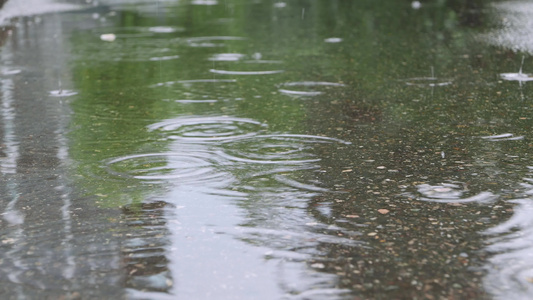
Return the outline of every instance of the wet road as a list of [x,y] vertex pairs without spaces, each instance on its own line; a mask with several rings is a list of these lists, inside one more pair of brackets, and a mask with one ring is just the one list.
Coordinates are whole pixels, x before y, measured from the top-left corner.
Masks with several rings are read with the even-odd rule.
[[[0,64],[0,293],[2,299],[309,299],[530,299],[533,270],[529,261],[532,181],[530,94],[531,49],[527,41],[513,42],[523,31],[519,24],[528,14],[528,4],[505,2],[493,5],[479,1],[452,1],[446,4],[428,3],[313,1],[288,2],[252,1],[103,1],[97,4],[75,1],[62,5],[42,1],[26,11],[19,1],[10,0],[0,12],[5,25],[1,35]],[[23,11],[29,16],[11,19]],[[509,23],[498,23],[503,15]]]

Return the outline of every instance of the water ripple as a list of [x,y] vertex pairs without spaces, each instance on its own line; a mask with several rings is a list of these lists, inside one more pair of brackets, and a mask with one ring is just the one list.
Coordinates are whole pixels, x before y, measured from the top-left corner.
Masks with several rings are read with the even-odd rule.
[[226,70],[210,69],[209,71],[212,73],[224,75],[265,75],[276,74],[284,72],[284,70],[276,70],[256,71],[236,71]]
[[413,77],[415,78],[410,78],[405,80],[405,82],[408,86],[429,87],[434,87],[447,86],[452,84],[452,82],[453,81],[444,79],[444,80],[436,78],[437,77]]
[[168,139],[178,140],[199,143],[203,142],[224,141],[239,139],[255,135],[266,127],[265,124],[249,119],[244,118],[226,117],[181,117],[162,121],[148,126],[148,129],[152,131],[157,130],[164,133]]
[[61,89],[59,90],[53,90],[49,92],[49,96],[54,97],[66,97],[73,96],[78,94],[78,92],[71,90],[65,90]]
[[167,89],[165,95],[174,97],[178,101],[188,101],[193,102],[193,100],[198,100],[202,101],[211,100],[214,102],[226,100],[235,99],[243,96],[237,92],[233,84],[237,82],[235,79],[195,79],[193,80],[182,80],[161,82],[154,84],[148,87],[155,88],[160,88]]
[[309,135],[285,134],[277,135],[259,135],[236,141],[226,146],[224,152],[220,154],[228,159],[241,162],[264,164],[305,164],[320,161],[320,159],[307,150],[311,150],[313,146],[319,143],[336,143],[351,144],[348,142],[333,138]]
[[185,183],[189,184],[202,185],[208,182],[224,181],[230,177],[228,174],[217,171],[216,166],[224,164],[219,160],[210,152],[198,152],[191,153],[168,152],[164,153],[149,153],[124,156],[112,159],[106,162],[106,170],[112,175],[125,178],[132,178],[152,182],[171,181],[181,184]]
[[[341,87],[346,86],[341,83],[327,82],[303,81],[301,82],[288,82],[281,85],[283,87],[303,87],[307,88],[320,87]],[[324,92],[313,90],[298,90],[283,88],[279,88],[278,91],[284,94],[292,96],[315,96],[320,95]]]
[[215,54],[209,58],[208,59],[208,60],[213,61],[237,61],[241,60],[244,56],[243,54],[237,53],[218,53],[220,54]]
[[[224,47],[225,45],[224,41],[239,41],[244,40],[246,39],[242,37],[230,36],[210,36],[208,37],[195,37],[187,39],[187,44],[192,47]],[[216,43],[218,42],[217,41],[223,41],[221,42]]]
[[498,197],[491,192],[485,191],[469,196],[469,190],[467,189],[465,184],[454,182],[452,183],[442,183],[437,185],[421,184],[416,186],[419,195],[415,197],[423,201],[447,203],[465,203],[476,202],[483,203],[493,201]]
[[489,136],[483,136],[480,138],[490,141],[495,141],[493,142],[502,141],[521,140],[525,137],[523,136],[514,136],[513,134],[509,133],[503,133],[505,134],[501,134]]
[[496,254],[490,258],[487,267],[487,274],[484,280],[484,285],[487,291],[497,299],[531,299],[533,295],[533,252],[533,199],[529,198],[512,200],[510,202],[516,204],[513,216],[507,221],[484,232],[485,235],[494,236],[489,241],[490,245],[485,249]]

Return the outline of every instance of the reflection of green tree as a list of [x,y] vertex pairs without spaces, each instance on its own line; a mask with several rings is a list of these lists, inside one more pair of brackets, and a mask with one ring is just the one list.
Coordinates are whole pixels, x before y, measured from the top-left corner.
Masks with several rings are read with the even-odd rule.
[[[353,197],[342,199],[315,199],[309,205],[309,213],[324,223],[336,221],[325,217],[316,208],[324,202],[334,203],[332,214],[337,220],[349,215],[388,224],[391,219],[375,214],[383,201],[393,201],[402,191],[400,186],[415,184],[404,175],[427,175],[428,180],[451,177],[463,182],[467,180],[459,163],[443,164],[440,153],[482,172],[489,169],[477,165],[475,153],[484,153],[483,158],[497,161],[505,153],[527,153],[531,146],[526,143],[488,146],[475,137],[510,131],[518,135],[527,133],[531,127],[531,119],[524,119],[524,108],[531,109],[530,99],[521,100],[521,92],[526,94],[531,88],[495,82],[495,76],[502,70],[512,70],[513,55],[477,46],[471,36],[483,29],[483,15],[470,13],[469,7],[482,6],[482,1],[437,1],[420,10],[414,11],[407,1],[288,1],[286,8],[278,9],[269,1],[255,3],[251,1],[225,0],[223,5],[208,7],[184,5],[162,12],[160,17],[143,17],[127,10],[119,13],[116,27],[144,27],[164,24],[185,28],[184,32],[174,34],[171,39],[148,37],[140,42],[157,44],[178,51],[180,59],[166,62],[104,61],[81,57],[75,63],[75,83],[80,93],[73,104],[71,157],[77,161],[83,178],[80,184],[91,194],[101,196],[106,205],[115,206],[131,201],[141,201],[148,195],[137,180],[111,180],[101,165],[107,159],[128,154],[164,151],[168,144],[146,130],[146,126],[163,119],[184,115],[233,115],[263,121],[275,132],[308,133],[339,137],[354,142],[354,148],[346,147],[333,153],[316,147],[326,171],[320,181],[348,190]],[[445,271],[451,274],[461,267],[459,261],[451,268],[439,251],[431,254],[431,264],[417,265],[417,253],[392,253],[403,246],[398,244],[416,238],[433,247],[439,247],[434,237],[423,236],[424,230],[433,226],[432,222],[417,220],[439,211],[443,222],[462,218],[472,221],[478,207],[455,208],[399,201],[395,204],[403,210],[393,218],[397,226],[389,229],[387,244],[374,243],[378,254],[345,247],[324,247],[332,257],[353,258],[346,261],[329,262],[327,271],[343,273],[344,285],[372,283],[386,273],[405,273],[409,266]],[[238,79],[223,92],[233,101],[217,103],[211,106],[186,106],[163,100],[186,96],[175,87],[155,89],[148,86],[162,82],[204,78]],[[240,63],[207,61],[210,54],[232,52],[249,55],[260,51],[265,59],[282,60],[285,73],[271,76],[230,76],[209,74],[208,69],[243,69],[257,67]],[[343,82],[348,86],[312,99],[293,99],[277,92],[277,86],[283,82],[301,80]],[[243,36],[245,41],[228,41],[225,47],[213,48],[187,47],[186,38],[219,35]],[[437,77],[453,79],[453,85],[436,88],[405,86],[405,78],[431,76],[431,66]],[[492,173],[471,184],[471,189],[502,188],[523,173],[505,174],[495,183],[496,166]],[[122,54],[123,58],[133,58],[139,39],[106,44],[99,56]],[[84,53],[95,43],[101,43],[96,35],[81,32],[72,37],[75,50]],[[473,228],[460,227],[455,232],[470,252],[479,248],[478,240],[470,237]],[[386,173],[360,163],[364,159],[385,162],[398,173]],[[255,205],[262,199],[250,197],[250,201],[241,204],[251,212],[270,213],[269,209]],[[360,277],[351,266],[376,270],[376,276]],[[377,257],[388,259],[385,264],[368,266],[368,261]],[[342,43],[330,44],[323,42],[328,37],[342,37]],[[353,172],[330,174],[340,167],[354,168]],[[477,224],[476,231],[486,226]],[[270,188],[278,183],[267,182]],[[364,231],[360,226],[350,229]],[[368,296],[375,292],[369,287]]]

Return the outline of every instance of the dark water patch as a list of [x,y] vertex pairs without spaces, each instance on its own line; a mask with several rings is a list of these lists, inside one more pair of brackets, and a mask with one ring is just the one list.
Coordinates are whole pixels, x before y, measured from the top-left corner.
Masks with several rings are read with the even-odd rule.
[[266,125],[251,119],[221,116],[219,117],[183,117],[167,120],[153,124],[147,127],[151,131],[156,131],[162,133],[167,139],[198,143],[225,142],[251,137],[260,133],[266,128]]

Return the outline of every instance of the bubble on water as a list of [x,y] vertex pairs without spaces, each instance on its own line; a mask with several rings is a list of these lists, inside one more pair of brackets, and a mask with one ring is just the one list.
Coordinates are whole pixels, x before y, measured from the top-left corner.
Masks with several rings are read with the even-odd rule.
[[240,139],[253,136],[265,129],[266,125],[251,119],[221,116],[215,117],[180,117],[159,122],[148,126],[149,130],[153,131],[157,130],[166,136],[167,139],[179,140],[185,142],[192,142],[196,143],[209,142],[219,142]]
[[416,186],[418,194],[417,199],[424,201],[448,203],[467,203],[476,202],[480,203],[491,202],[497,199],[497,196],[490,192],[484,191],[473,195],[466,187],[463,183],[454,182],[452,183],[443,183],[435,185],[421,184]]
[[276,8],[284,8],[288,5],[284,2],[277,2],[272,5]]

